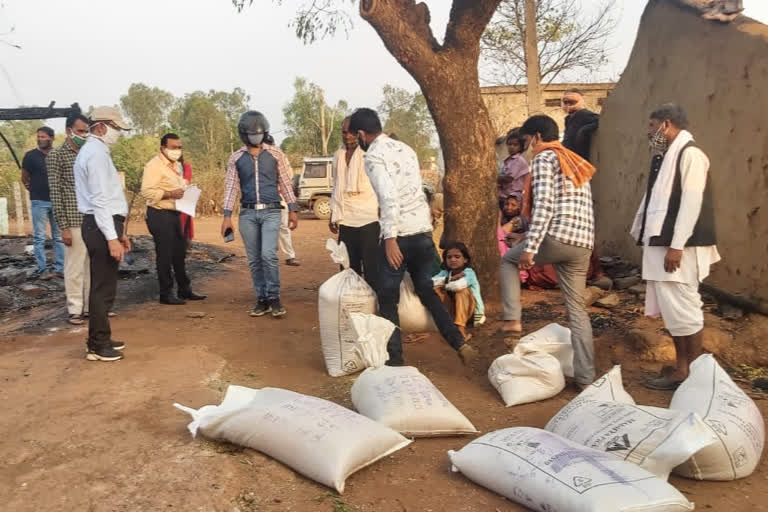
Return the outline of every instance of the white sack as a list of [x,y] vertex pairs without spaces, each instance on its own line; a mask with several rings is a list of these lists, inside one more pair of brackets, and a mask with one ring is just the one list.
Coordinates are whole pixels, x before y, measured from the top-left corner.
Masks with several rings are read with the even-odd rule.
[[684,464],[675,469],[675,474],[700,480],[715,480],[726,481],[746,477],[753,473],[759,463],[764,446],[765,434],[764,420],[754,401],[741,390],[709,353],[701,356],[691,364],[689,377],[681,384],[674,394],[670,405],[671,409],[696,412],[702,417],[704,422],[718,438],[718,442],[702,450]]
[[389,357],[387,349],[388,341],[396,327],[393,323],[382,317],[373,314],[349,312],[350,321],[356,334],[355,337],[356,342],[354,350],[356,354],[360,359],[365,367],[379,367],[384,366]]
[[587,448],[540,429],[519,427],[505,429],[490,433],[475,440],[457,452],[448,452],[455,471],[459,471],[472,481],[528,508],[540,512],[683,512],[693,510],[693,505],[671,485],[636,465],[623,461],[605,453]]
[[597,402],[577,397],[557,413],[544,428],[549,431],[584,446],[606,452],[623,460],[637,464],[657,476],[666,480],[673,468],[684,462],[701,449],[717,441],[711,431],[695,413],[613,402]]
[[492,385],[501,395],[507,407],[546,399],[556,395],[562,391],[565,386],[565,382],[560,362],[552,355],[532,349],[530,345],[518,345],[515,349],[514,353],[502,355],[493,362],[488,371],[488,378]]
[[519,340],[518,345],[525,344],[535,345],[536,349],[550,354],[557,358],[561,363],[563,374],[569,378],[574,376],[573,358],[574,354],[571,339],[571,332],[569,328],[560,325],[556,323],[552,323],[540,329],[523,337]]
[[621,367],[617,364],[611,370],[583,390],[571,403],[578,401],[613,401],[628,404],[635,404],[634,400],[624,389],[622,380]]
[[283,463],[307,477],[342,493],[348,476],[360,469],[406,446],[411,442],[398,433],[363,416],[329,401],[277,388],[254,389],[238,386],[229,386],[224,399],[219,406],[209,405],[196,410],[174,403],[175,407],[191,415],[194,420],[187,426],[193,437],[199,432],[208,438],[222,440],[255,449]]
[[454,406],[445,397],[426,376],[413,367],[412,366],[369,368],[358,377],[351,389],[351,399],[358,412],[409,437],[427,437],[476,433],[477,431],[470,421]]
[[348,313],[355,312],[374,314],[376,310],[376,296],[374,290],[353,270],[349,268],[349,259],[345,244],[329,239],[326,245],[334,262],[341,265],[344,269],[327,280],[320,286],[318,303],[321,346],[329,375],[336,377],[357,372],[365,367],[355,351],[356,334],[351,324]]
[[400,294],[398,308],[399,321],[402,332],[411,333],[434,332],[439,332],[431,315],[422,303],[415,291],[413,283],[410,274],[406,272],[402,280],[400,287]]

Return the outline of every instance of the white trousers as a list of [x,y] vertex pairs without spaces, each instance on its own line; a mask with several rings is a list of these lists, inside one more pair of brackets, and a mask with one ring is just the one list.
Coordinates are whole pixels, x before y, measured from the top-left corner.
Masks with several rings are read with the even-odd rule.
[[289,211],[287,207],[284,207],[281,211],[281,227],[280,227],[278,243],[280,251],[286,256],[286,259],[294,259],[296,256],[292,243],[291,231],[288,226],[289,220]]
[[70,228],[72,236],[72,246],[65,246],[65,262],[64,267],[65,289],[68,313],[72,315],[80,315],[88,312],[90,285],[90,265],[88,251],[83,239],[80,227]]
[[645,315],[653,317],[662,316],[665,327],[673,337],[691,336],[704,328],[703,304],[697,285],[670,281],[652,281],[648,280],[647,287],[645,309]]

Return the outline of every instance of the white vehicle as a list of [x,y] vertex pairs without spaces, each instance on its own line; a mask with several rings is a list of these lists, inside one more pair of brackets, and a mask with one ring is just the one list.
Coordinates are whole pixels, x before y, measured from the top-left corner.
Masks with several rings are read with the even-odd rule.
[[317,218],[327,220],[331,217],[330,201],[333,184],[332,157],[314,157],[303,159],[303,166],[298,185],[297,202],[301,208],[311,209]]

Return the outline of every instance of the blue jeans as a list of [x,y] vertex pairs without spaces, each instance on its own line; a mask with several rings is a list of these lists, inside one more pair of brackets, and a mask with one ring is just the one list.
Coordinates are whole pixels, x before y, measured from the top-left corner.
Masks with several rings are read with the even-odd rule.
[[47,264],[45,250],[45,244],[47,236],[46,231],[47,224],[50,223],[53,242],[54,256],[54,271],[58,273],[63,273],[65,252],[64,245],[61,238],[61,233],[55,220],[53,214],[52,204],[48,201],[36,200],[31,201],[34,241],[34,253],[39,273],[44,273],[47,269]]
[[278,240],[281,223],[281,209],[252,210],[243,208],[239,217],[239,227],[246,250],[255,294],[259,301],[275,301],[280,299],[280,279],[278,255]]
[[410,273],[416,293],[425,307],[431,314],[440,333],[454,349],[458,350],[465,341],[454,323],[453,319],[434,290],[432,278],[434,255],[434,243],[429,232],[415,235],[396,238],[403,257],[403,264],[397,269],[393,269],[387,261],[384,242],[381,242],[379,252],[379,282],[378,295],[380,314],[398,326],[390,337],[387,348],[389,355],[388,365],[403,365],[402,341],[399,326],[398,307],[401,281],[406,270]]

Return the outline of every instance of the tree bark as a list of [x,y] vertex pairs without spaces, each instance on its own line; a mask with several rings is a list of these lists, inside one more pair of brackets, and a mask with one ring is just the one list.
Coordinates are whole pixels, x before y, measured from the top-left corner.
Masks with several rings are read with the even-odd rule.
[[435,123],[443,153],[446,170],[444,182],[445,206],[445,240],[463,241],[470,248],[473,266],[479,277],[484,297],[493,300],[499,296],[498,272],[500,263],[496,239],[498,212],[496,185],[497,172],[494,145],[495,136],[488,112],[480,93],[478,70],[481,36],[501,0],[454,0],[443,46],[436,41],[429,26],[429,12],[426,5],[412,0],[360,0],[361,16],[373,26],[392,55],[407,70],[420,86]]
[[544,104],[542,93],[540,63],[539,59],[536,12],[536,0],[525,0],[525,51],[527,82],[527,94],[528,116],[543,112]]

